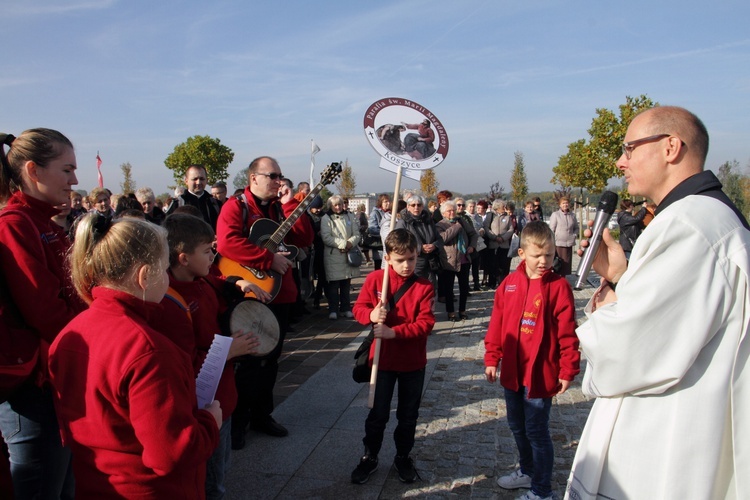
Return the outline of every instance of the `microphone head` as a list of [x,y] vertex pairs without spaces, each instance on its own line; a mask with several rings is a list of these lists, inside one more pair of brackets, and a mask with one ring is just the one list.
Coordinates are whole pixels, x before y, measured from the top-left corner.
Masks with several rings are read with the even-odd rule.
[[609,191],[605,191],[602,195],[600,199],[599,203],[597,207],[597,211],[601,211],[610,215],[614,214],[618,200],[618,196],[616,193]]

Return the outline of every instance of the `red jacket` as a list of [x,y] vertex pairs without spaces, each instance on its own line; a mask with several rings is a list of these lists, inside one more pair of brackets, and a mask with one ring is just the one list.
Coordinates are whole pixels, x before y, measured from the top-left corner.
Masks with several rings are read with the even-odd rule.
[[[185,310],[172,299],[166,297],[160,302],[164,312],[156,316],[149,323],[152,328],[168,337],[192,358],[194,377],[197,377],[214,339],[214,334],[222,334],[218,316],[227,310],[227,305],[218,292],[227,285],[224,280],[211,275],[190,282],[178,281],[170,274],[170,286],[179,293],[187,304],[190,312],[190,318]],[[228,419],[236,407],[237,399],[233,363],[228,362],[223,371],[215,397],[221,404],[224,420]]]
[[[385,324],[393,329],[396,334],[395,339],[382,339],[379,363],[379,369],[387,371],[415,371],[424,368],[427,362],[426,350],[427,338],[434,326],[435,322],[432,306],[434,299],[434,290],[432,284],[424,278],[419,278],[396,304],[395,309],[386,316]],[[353,309],[353,313],[357,321],[365,325],[371,325],[370,312],[378,304],[381,293],[384,270],[372,271],[367,277]],[[393,296],[406,279],[401,277],[389,267],[389,297]],[[375,351],[374,341],[370,351],[370,365]]]
[[154,314],[161,314],[161,307],[120,291],[97,287],[93,291],[94,300],[89,309],[69,323],[50,347],[50,372],[55,405],[64,443],[72,449],[77,498],[204,498],[206,462],[218,444],[218,429],[210,412],[197,409],[195,381],[190,358],[171,341],[147,325]]
[[[0,220],[0,327],[29,328],[41,340],[43,365],[38,372],[40,381],[46,373],[46,360],[48,347],[65,325],[87,306],[75,293],[65,265],[65,260],[70,244],[65,232],[50,219],[60,211],[48,204],[17,191],[10,199]],[[23,212],[28,218],[16,213],[11,211]]]
[[[559,390],[559,379],[572,381],[579,372],[580,355],[578,338],[575,333],[575,305],[571,287],[564,277],[549,271],[542,276],[541,288],[543,297],[536,328],[544,334],[535,336],[536,343],[532,357],[532,370],[528,398],[546,398],[554,396]],[[521,262],[515,272],[508,275],[496,291],[491,317],[485,340],[485,366],[497,366],[501,359],[500,382],[504,388],[519,391],[518,356],[517,347],[519,340],[519,332],[529,285],[525,262]]]
[[[217,249],[220,254],[240,264],[262,270],[269,270],[273,262],[273,253],[250,242],[246,235],[255,221],[265,217],[248,186],[244,193],[248,203],[248,214],[246,228],[243,228],[243,215],[241,205],[241,201],[237,198],[228,199],[222,208],[217,224]],[[311,246],[314,238],[313,228],[308,218],[303,215],[295,223],[284,238],[284,242],[302,248]],[[281,304],[296,302],[297,290],[290,268],[283,277],[280,291],[272,303]],[[297,200],[293,199],[282,206],[276,199],[270,203],[270,217],[276,222],[281,222],[276,216],[279,208],[287,218],[300,204]]]

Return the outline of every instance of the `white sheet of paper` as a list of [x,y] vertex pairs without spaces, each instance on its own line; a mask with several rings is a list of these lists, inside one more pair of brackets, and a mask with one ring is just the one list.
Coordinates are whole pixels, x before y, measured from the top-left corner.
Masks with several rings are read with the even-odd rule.
[[196,380],[196,391],[198,404],[198,408],[204,408],[214,400],[218,385],[224,369],[233,338],[216,334]]

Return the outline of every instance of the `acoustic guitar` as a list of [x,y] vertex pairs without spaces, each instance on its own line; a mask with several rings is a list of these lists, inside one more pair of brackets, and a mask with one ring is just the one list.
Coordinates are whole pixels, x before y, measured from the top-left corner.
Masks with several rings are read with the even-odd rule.
[[[278,223],[270,219],[259,219],[251,226],[248,239],[251,243],[275,253],[280,252],[289,252],[288,258],[293,261],[300,251],[295,245],[287,245],[282,241],[294,224],[324,187],[334,181],[343,170],[339,161],[329,165],[321,174],[321,180],[300,203],[296,209],[282,222]],[[233,260],[223,256],[217,255],[217,265],[223,276],[238,276],[257,285],[266,292],[270,294],[273,300],[279,293],[283,276],[279,273],[270,269],[262,270],[240,264]],[[248,214],[246,202],[242,197],[239,202],[243,205],[243,228],[246,227]],[[255,297],[254,293],[247,293],[246,297]]]

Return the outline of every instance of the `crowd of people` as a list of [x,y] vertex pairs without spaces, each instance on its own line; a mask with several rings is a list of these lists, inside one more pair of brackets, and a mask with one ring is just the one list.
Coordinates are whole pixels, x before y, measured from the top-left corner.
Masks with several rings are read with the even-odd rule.
[[[249,163],[247,187],[229,198],[223,182],[208,188],[207,169],[193,164],[185,170],[185,189],[163,206],[148,188],[117,196],[99,186],[85,196],[76,191],[76,158],[71,140],[53,129],[29,129],[17,137],[0,133],[0,281],[0,426],[11,485],[15,498],[223,498],[231,450],[243,449],[249,428],[282,439],[289,431],[273,418],[273,392],[285,336],[305,313],[309,297],[317,308],[325,295],[330,320],[352,319],[371,327],[370,364],[380,355],[374,402],[365,422],[364,452],[350,479],[361,485],[376,471],[394,391],[398,384],[395,469],[407,484],[419,478],[411,456],[425,377],[427,341],[440,307],[450,321],[467,321],[471,291],[493,290],[494,303],[485,341],[485,379],[503,387],[508,423],[518,448],[519,468],[496,481],[504,489],[528,488],[523,500],[552,498],[553,445],[548,426],[552,399],[567,390],[578,373],[582,352],[588,362],[582,390],[597,399],[579,444],[568,487],[569,498],[740,498],[750,489],[741,471],[747,469],[747,386],[750,226],[704,166],[709,137],[700,119],[682,108],[662,107],[637,114],[627,131],[618,167],[625,173],[631,193],[653,200],[639,208],[627,199],[620,208],[620,244],[606,230],[593,267],[603,280],[586,309],[588,321],[576,329],[575,304],[567,276],[580,226],[566,197],[545,222],[539,198],[526,201],[518,212],[513,202],[464,199],[442,190],[434,203],[413,193],[398,201],[382,194],[368,217],[362,205],[352,211],[343,197],[314,198],[306,182],[294,187],[274,158],[262,155]],[[278,324],[278,344],[260,355],[257,331],[228,331],[222,319],[246,295],[264,303]],[[198,408],[195,379],[219,331],[233,339],[213,402]],[[351,283],[370,262],[373,266],[352,306]],[[285,244],[273,248],[255,232],[266,224]],[[255,272],[224,273],[226,263]]]

